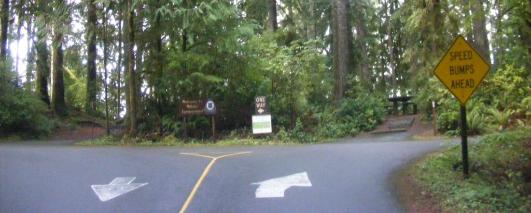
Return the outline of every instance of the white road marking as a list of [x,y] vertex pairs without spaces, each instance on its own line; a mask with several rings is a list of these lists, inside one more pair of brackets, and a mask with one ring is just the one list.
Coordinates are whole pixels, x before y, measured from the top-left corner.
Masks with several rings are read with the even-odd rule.
[[251,185],[260,185],[256,190],[255,194],[256,198],[267,198],[284,197],[285,191],[291,187],[295,186],[302,187],[311,187],[312,185],[308,177],[307,172],[298,173],[282,177],[275,178],[256,183],[252,183]]
[[132,183],[137,177],[117,177],[108,184],[106,185],[91,185],[91,187],[100,200],[103,202],[110,200],[124,194],[132,191],[148,184],[149,183]]

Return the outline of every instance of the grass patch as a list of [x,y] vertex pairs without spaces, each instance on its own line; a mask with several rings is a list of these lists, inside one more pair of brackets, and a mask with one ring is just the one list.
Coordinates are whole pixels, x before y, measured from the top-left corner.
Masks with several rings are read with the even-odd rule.
[[16,142],[21,141],[24,139],[22,136],[18,135],[7,135],[9,136],[4,136],[0,137],[0,143]]
[[434,195],[444,208],[456,212],[528,212],[531,207],[531,128],[528,127],[512,131],[488,135],[469,147],[470,167],[471,174],[469,179],[464,179],[462,174],[460,145],[453,147],[448,150],[430,155],[426,159],[415,165],[413,173],[422,189]]
[[128,138],[124,139],[116,137],[103,137],[98,139],[92,140],[83,141],[75,144],[81,146],[143,146],[147,147],[152,146],[166,146],[189,147],[216,146],[244,146],[267,145],[290,145],[299,144],[301,143],[291,140],[279,140],[271,137],[259,138],[227,138],[214,141],[210,140],[183,140],[172,136],[168,136],[160,140],[146,140],[142,139]]

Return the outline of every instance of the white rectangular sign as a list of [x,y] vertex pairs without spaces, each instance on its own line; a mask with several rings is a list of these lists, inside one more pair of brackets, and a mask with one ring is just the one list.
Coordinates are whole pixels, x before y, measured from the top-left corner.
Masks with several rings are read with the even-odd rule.
[[252,118],[253,134],[265,134],[272,133],[272,127],[271,116],[270,114],[268,115],[253,115]]

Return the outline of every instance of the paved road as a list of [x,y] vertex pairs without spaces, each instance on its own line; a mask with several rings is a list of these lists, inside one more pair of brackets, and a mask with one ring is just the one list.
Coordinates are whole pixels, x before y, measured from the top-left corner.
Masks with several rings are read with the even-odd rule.
[[[106,147],[89,148],[72,146],[19,144],[0,144],[0,212],[177,212],[183,208],[190,193],[208,166],[211,166],[186,208],[187,212],[402,212],[390,182],[391,174],[410,160],[424,153],[440,148],[444,143],[440,141],[425,142],[399,141],[406,137],[402,133],[374,138],[351,139],[329,144],[262,147],[198,148],[152,148]],[[144,183],[148,184],[103,203],[94,192],[90,185],[108,185],[115,177],[137,177],[132,183]],[[284,191],[284,197],[257,198],[256,190],[260,186],[251,184],[280,177],[270,182],[273,189],[263,185],[264,189],[275,190],[294,174],[305,174],[312,187],[293,186]],[[245,151],[252,153],[223,157],[213,162],[208,156],[218,156]],[[196,153],[204,156],[183,155],[182,153]]]

